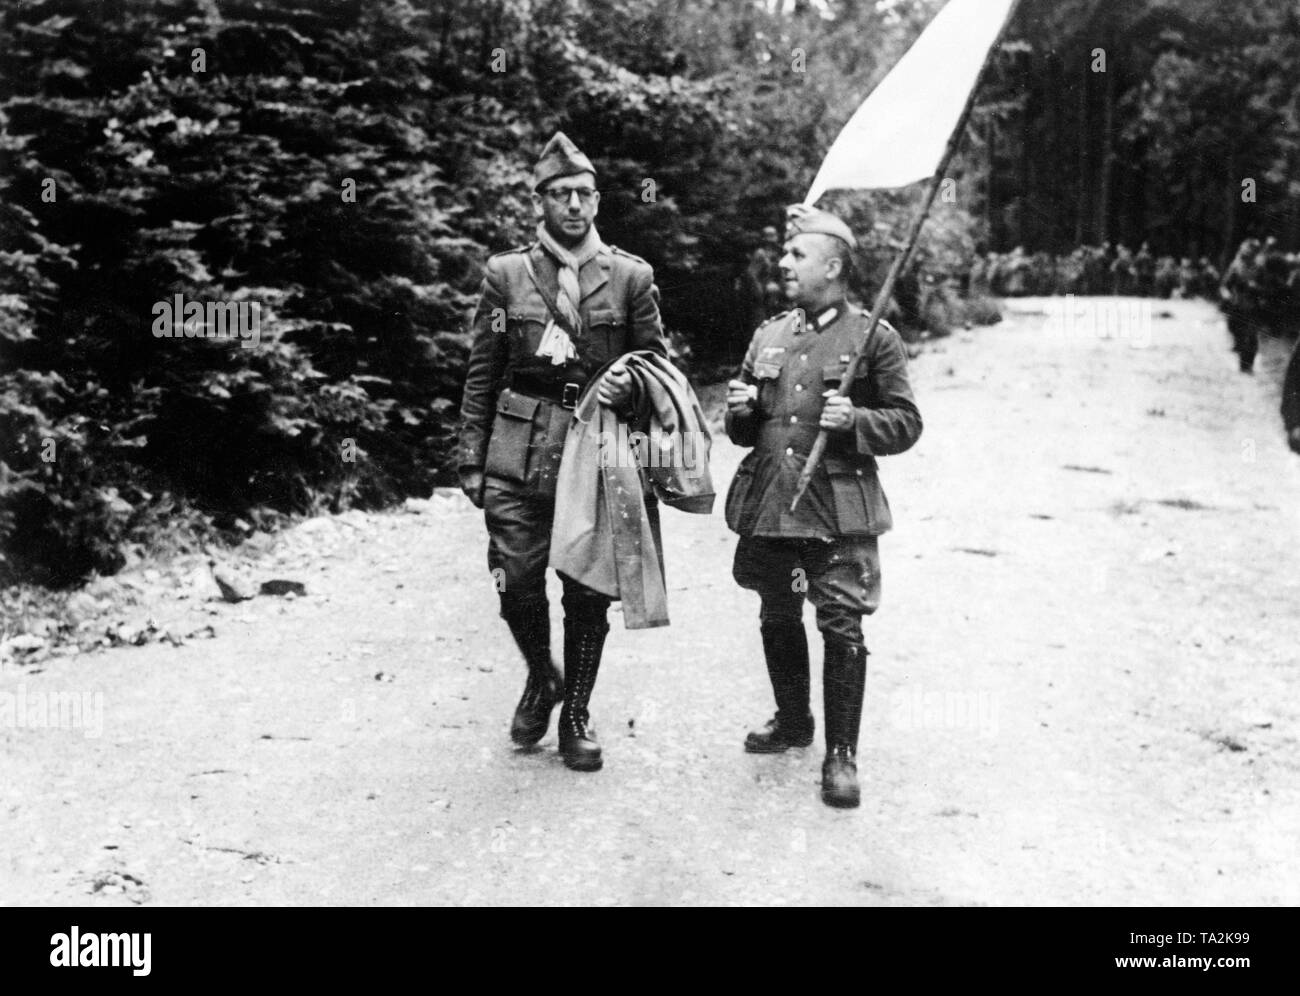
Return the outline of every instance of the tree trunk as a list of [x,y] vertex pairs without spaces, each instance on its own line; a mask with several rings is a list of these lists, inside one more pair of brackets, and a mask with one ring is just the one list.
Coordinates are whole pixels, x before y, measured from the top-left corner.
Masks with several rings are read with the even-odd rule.
[[[1052,124],[1048,149],[1049,178],[1062,176],[1064,164],[1064,143],[1062,137],[1062,127],[1064,110],[1061,95],[1064,83],[1060,58],[1049,52],[1046,77],[1049,105],[1049,113]],[[1048,250],[1057,253],[1067,249],[1064,243],[1066,236],[1066,219],[1060,210],[1053,212]]]
[[1026,230],[1031,206],[1034,202],[1031,181],[1031,154],[1033,150],[1032,133],[1034,102],[1033,60],[1025,56],[1025,65],[1021,80],[1023,91],[1020,113],[1021,117],[1020,150],[1018,169],[1019,193],[1019,209],[1017,213],[1017,244],[1024,245],[1029,241],[1037,243],[1034,233]]
[[1126,215],[1131,224],[1135,239],[1139,244],[1144,241],[1148,241],[1146,206],[1147,164],[1147,150],[1145,138],[1136,143],[1132,149],[1132,173]]
[[1078,185],[1078,195],[1076,203],[1075,245],[1083,245],[1088,239],[1089,193],[1090,187],[1088,150],[1089,146],[1088,83],[1091,72],[1086,62],[1079,89],[1078,119],[1075,130],[1078,161],[1076,178]]
[[[1291,251],[1300,250],[1300,200],[1291,196],[1287,201],[1288,205],[1288,224],[1285,236],[1286,240],[1284,247]],[[1300,159],[1293,155],[1290,159],[1287,177],[1295,177],[1300,175],[1297,170],[1300,165]]]
[[1230,161],[1226,179],[1225,188],[1227,198],[1224,230],[1223,231],[1223,244],[1220,252],[1221,272],[1235,252],[1239,222],[1240,184],[1238,180],[1239,172],[1234,161]]
[[994,197],[996,166],[996,115],[991,110],[987,118],[987,138],[986,142],[987,168],[985,211],[985,221],[989,251],[994,251],[999,244],[994,228]]
[[[1103,150],[1099,182],[1099,198],[1097,208],[1097,222],[1100,240],[1112,240],[1110,221],[1110,213],[1113,194],[1115,151],[1114,114],[1116,96],[1115,67],[1108,63],[1106,67],[1103,102],[1102,131]],[[1107,52],[1115,52],[1114,46],[1107,46]]]

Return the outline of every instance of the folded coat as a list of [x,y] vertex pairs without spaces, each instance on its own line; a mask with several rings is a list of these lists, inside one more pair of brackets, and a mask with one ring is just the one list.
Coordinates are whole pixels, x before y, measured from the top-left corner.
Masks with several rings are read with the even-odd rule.
[[549,566],[623,603],[624,622],[629,630],[668,625],[662,551],[655,517],[648,511],[656,499],[687,512],[710,513],[715,497],[708,461],[711,438],[701,406],[686,378],[666,359],[650,351],[637,351],[621,357],[632,377],[632,421],[624,422],[597,400],[597,387],[608,365],[592,377],[577,404],[567,434],[558,476]]

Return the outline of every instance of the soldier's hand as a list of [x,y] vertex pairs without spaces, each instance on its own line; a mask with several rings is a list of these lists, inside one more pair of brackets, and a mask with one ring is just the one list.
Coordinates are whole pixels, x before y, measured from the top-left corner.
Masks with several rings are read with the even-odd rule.
[[484,474],[479,470],[462,470],[459,475],[461,488],[474,506],[480,509],[484,508],[484,495],[485,483]]
[[756,387],[739,380],[730,380],[728,384],[726,400],[727,408],[730,413],[738,415],[751,414],[756,396]]
[[1288,443],[1291,450],[1300,455],[1300,425],[1291,429],[1288,434]]
[[839,394],[834,389],[825,391],[823,396],[827,399],[820,418],[820,427],[827,430],[836,431],[844,431],[852,428],[854,419],[852,402],[850,398]]
[[625,364],[621,360],[614,363],[608,370],[602,379],[597,390],[598,402],[612,408],[621,408],[630,400],[632,392],[632,377]]

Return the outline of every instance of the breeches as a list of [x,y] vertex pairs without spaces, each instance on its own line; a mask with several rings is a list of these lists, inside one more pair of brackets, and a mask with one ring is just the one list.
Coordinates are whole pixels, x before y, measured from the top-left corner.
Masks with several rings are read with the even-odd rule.
[[[546,602],[546,570],[548,561],[554,511],[553,501],[505,481],[488,478],[484,494],[484,512],[489,535],[488,564],[500,595],[502,614],[507,615],[511,609],[529,602]],[[562,600],[566,617],[592,621],[605,619],[611,598],[557,571],[564,588]]]
[[881,577],[877,537],[871,536],[824,539],[740,537],[732,573],[739,586],[756,591],[761,597],[761,618],[764,622],[780,620],[800,621],[805,595],[813,604],[819,631],[858,646],[863,643],[861,618],[879,608]]

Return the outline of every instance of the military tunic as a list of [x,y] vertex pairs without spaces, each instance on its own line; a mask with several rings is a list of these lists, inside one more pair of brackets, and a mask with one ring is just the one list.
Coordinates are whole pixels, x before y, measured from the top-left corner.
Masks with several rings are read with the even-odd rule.
[[589,378],[610,360],[641,348],[667,356],[651,266],[639,257],[605,245],[579,272],[581,328],[574,342],[576,357],[560,365],[537,353],[552,317],[546,301],[558,295],[557,263],[537,242],[529,246],[489,258],[472,322],[472,345],[462,403],[457,461],[460,471],[479,470],[485,474],[484,506],[489,534],[488,564],[504,591],[531,595],[544,591],[556,479],[573,405]]
[[740,379],[758,388],[752,413],[727,415],[726,428],[733,443],[754,447],[739,467],[726,500],[727,524],[740,535],[733,572],[737,582],[763,596],[763,618],[799,618],[805,588],[817,611],[819,629],[861,643],[860,616],[873,612],[879,603],[880,577],[876,537],[892,527],[891,511],[877,474],[876,457],[904,452],[918,440],[923,424],[908,381],[904,348],[896,330],[881,321],[849,393],[854,412],[852,428],[830,433],[826,452],[795,512],[789,512],[798,478],[819,431],[825,391],[838,387],[865,334],[867,315],[843,301],[808,318],[798,309],[778,316],[757,329],[742,365]]

